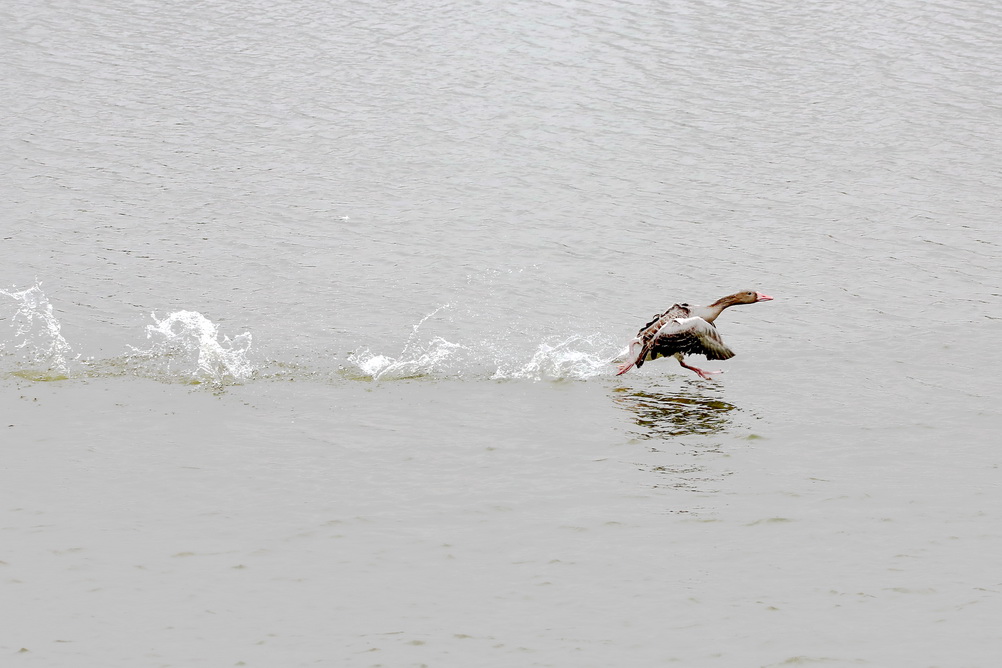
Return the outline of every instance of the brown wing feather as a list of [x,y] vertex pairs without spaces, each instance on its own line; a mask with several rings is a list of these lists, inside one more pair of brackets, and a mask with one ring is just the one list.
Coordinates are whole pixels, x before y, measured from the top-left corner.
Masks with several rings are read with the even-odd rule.
[[684,355],[702,355],[711,360],[727,360],[736,354],[725,344],[714,326],[701,318],[674,319],[666,324],[653,336],[650,346],[651,359],[661,356],[670,356],[680,353]]
[[658,333],[670,322],[675,319],[688,317],[690,312],[688,308],[679,304],[675,304],[662,314],[655,314],[652,320],[639,330],[636,338],[642,342],[642,349],[635,363],[637,368],[641,367],[648,358],[653,359],[652,351]]

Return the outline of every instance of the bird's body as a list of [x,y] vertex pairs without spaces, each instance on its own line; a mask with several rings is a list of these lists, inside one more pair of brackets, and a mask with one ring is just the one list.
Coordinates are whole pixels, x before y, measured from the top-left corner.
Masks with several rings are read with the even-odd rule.
[[713,322],[729,306],[772,300],[768,295],[753,291],[743,291],[720,299],[708,306],[696,306],[683,303],[674,305],[662,314],[658,314],[638,332],[637,336],[630,342],[627,357],[617,370],[619,376],[635,366],[639,368],[647,361],[663,357],[674,356],[684,368],[690,369],[703,378],[708,378],[711,372],[687,365],[684,360],[685,355],[701,354],[712,360],[725,360],[734,356],[734,352],[723,342]]

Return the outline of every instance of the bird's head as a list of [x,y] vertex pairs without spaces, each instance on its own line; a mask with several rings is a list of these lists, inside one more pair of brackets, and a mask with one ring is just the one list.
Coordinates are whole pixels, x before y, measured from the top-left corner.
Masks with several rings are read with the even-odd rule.
[[730,299],[734,305],[741,304],[749,304],[773,300],[773,297],[767,295],[761,292],[750,290],[731,295]]

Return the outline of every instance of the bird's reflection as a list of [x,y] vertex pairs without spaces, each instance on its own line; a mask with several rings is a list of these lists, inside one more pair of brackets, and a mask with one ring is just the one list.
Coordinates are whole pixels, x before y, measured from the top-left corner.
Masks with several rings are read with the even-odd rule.
[[613,390],[616,403],[631,413],[638,428],[636,436],[649,439],[666,439],[679,436],[716,434],[726,431],[732,424],[737,407],[701,389],[697,390],[687,388],[668,392],[650,391],[621,387]]
[[740,409],[720,397],[719,391],[699,383],[691,383],[674,390],[640,389],[622,387],[613,389],[613,398],[617,405],[629,412],[637,428],[630,431],[633,437],[646,440],[651,446],[635,453],[634,463],[641,469],[654,474],[654,488],[698,493],[687,501],[674,498],[670,512],[701,515],[708,511],[704,505],[708,496],[720,491],[724,479],[732,473],[726,467],[726,459],[720,458],[722,443],[717,437],[735,428]]

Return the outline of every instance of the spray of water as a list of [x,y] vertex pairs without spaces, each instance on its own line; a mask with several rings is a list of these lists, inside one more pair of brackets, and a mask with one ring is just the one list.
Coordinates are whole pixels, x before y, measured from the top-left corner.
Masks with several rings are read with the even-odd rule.
[[440,374],[449,375],[450,371],[457,376],[462,374],[461,360],[463,352],[470,350],[463,345],[450,342],[440,337],[434,337],[425,344],[413,344],[398,356],[394,357],[373,353],[367,349],[353,354],[349,358],[363,374],[375,380],[412,378]]
[[353,367],[364,376],[374,380],[411,378],[420,377],[442,372],[450,363],[457,361],[467,348],[460,344],[453,343],[440,336],[435,336],[426,341],[421,339],[420,330],[427,321],[443,311],[451,308],[451,304],[443,304],[426,315],[412,326],[412,330],[400,353],[394,356],[374,353],[367,348],[350,353],[348,360]]
[[[53,307],[42,290],[40,283],[36,282],[32,287],[20,291],[0,289],[0,297],[9,311],[8,318],[14,333],[9,346],[12,353],[21,357],[19,366],[23,367],[22,373],[30,372],[42,379],[64,378],[70,373],[69,365],[78,358],[61,333],[61,324],[53,313]],[[0,349],[8,348],[0,342]]]
[[[610,373],[610,361],[618,351],[615,344],[598,335],[547,336],[541,340],[506,321],[506,328],[469,329],[468,324],[482,321],[461,307],[457,313],[450,302],[437,307],[414,324],[400,352],[390,355],[363,348],[351,354],[341,375],[356,379],[386,380],[422,377],[478,377],[499,380],[582,380]],[[131,374],[170,382],[207,383],[215,387],[250,380],[258,370],[248,357],[252,341],[250,332],[231,337],[222,336],[217,325],[197,311],[173,311],[162,318],[152,315],[152,324],[146,326],[147,348],[130,347],[125,355],[109,360],[80,362],[88,376]],[[80,359],[63,337],[51,304],[38,283],[25,290],[0,290],[0,319],[7,319],[14,334],[7,342],[0,338],[0,353],[18,357],[16,374],[44,381],[71,376],[71,364]],[[439,333],[427,333],[425,325],[439,314]]]
[[550,337],[539,343],[535,351],[527,361],[516,361],[500,364],[491,378],[497,379],[566,380],[582,380],[608,373],[612,357],[608,343],[596,335],[590,336],[572,335],[566,338]]
[[152,313],[153,324],[146,326],[147,338],[154,341],[149,349],[132,348],[127,358],[135,369],[169,379],[179,379],[194,383],[208,382],[217,385],[246,380],[253,375],[255,368],[247,356],[253,339],[249,332],[231,338],[223,336],[221,340],[217,325],[197,311],[175,311],[161,319]]
[[353,368],[349,375],[357,374],[375,380],[387,380],[430,376],[435,377],[479,376],[499,380],[582,380],[609,373],[611,360],[619,350],[615,345],[598,335],[586,336],[546,337],[529,353],[510,333],[494,332],[489,338],[457,343],[440,336],[422,336],[421,328],[430,318],[451,307],[447,304],[437,308],[415,324],[401,351],[394,355],[375,353],[367,348],[352,353],[347,359]]

